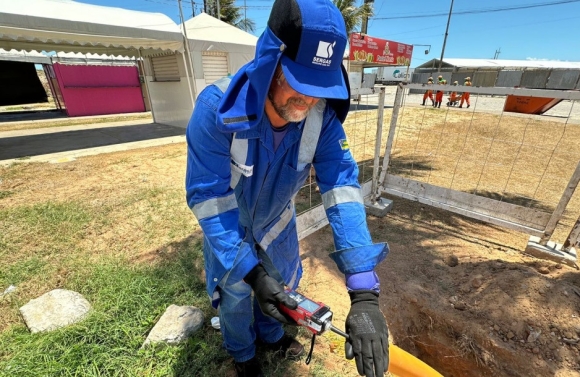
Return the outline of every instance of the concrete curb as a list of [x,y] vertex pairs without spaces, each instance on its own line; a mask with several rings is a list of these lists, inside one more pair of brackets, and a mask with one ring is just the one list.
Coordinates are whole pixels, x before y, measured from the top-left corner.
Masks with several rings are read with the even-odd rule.
[[171,136],[173,137],[168,137],[149,140],[118,144],[100,147],[69,151],[36,156],[28,158],[1,160],[0,162],[0,166],[8,166],[17,163],[46,162],[53,163],[60,163],[73,161],[79,157],[97,155],[99,154],[130,150],[177,143],[185,143],[185,136]]

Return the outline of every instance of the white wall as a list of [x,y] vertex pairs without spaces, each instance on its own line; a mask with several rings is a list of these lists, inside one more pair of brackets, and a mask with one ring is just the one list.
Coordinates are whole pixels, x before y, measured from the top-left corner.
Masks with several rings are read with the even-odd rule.
[[192,60],[194,68],[196,83],[198,92],[200,92],[207,86],[205,81],[203,72],[202,53],[204,51],[219,51],[226,52],[228,56],[228,70],[232,76],[236,74],[239,69],[254,58],[255,52],[255,46],[238,45],[227,43],[200,41],[195,41],[190,39],[190,44]]
[[[187,80],[187,76],[183,60],[183,54],[179,53],[177,55],[180,77],[180,81],[162,82],[155,82],[153,77],[150,60],[146,58],[146,68],[145,66],[147,85],[149,90],[153,116],[155,122],[175,126],[186,128],[193,110],[193,105]],[[193,80],[190,80],[191,90],[195,99],[195,88],[193,85]]]
[[[186,128],[193,110],[193,106],[191,98],[187,72],[191,75],[190,69],[186,72],[182,54],[178,52],[177,56],[179,71],[181,78],[180,82],[159,82],[153,81],[154,79],[151,67],[150,59],[145,59],[145,70],[148,89],[149,91],[154,121],[158,123],[171,125]],[[197,93],[201,92],[206,86],[203,72],[203,68],[200,51],[192,51],[191,55],[193,66],[193,71],[194,78],[189,80],[194,100],[197,96]],[[244,65],[254,57],[251,47],[241,46],[243,52],[235,51],[228,51],[228,62],[230,71],[233,75]],[[221,47],[226,44],[216,44],[216,46]],[[221,50],[215,47],[214,50]],[[190,61],[185,61],[189,65]]]

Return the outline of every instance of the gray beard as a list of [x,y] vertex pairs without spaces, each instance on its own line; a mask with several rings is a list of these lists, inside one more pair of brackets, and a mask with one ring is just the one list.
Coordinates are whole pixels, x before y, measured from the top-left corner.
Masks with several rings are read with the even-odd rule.
[[297,101],[292,98],[288,100],[287,104],[283,105],[278,105],[273,99],[271,92],[268,92],[268,98],[278,116],[288,122],[299,122],[305,119],[312,106],[309,106],[307,111],[304,112],[294,111],[291,110],[291,103],[298,103],[301,105],[307,105],[306,103],[300,100]]

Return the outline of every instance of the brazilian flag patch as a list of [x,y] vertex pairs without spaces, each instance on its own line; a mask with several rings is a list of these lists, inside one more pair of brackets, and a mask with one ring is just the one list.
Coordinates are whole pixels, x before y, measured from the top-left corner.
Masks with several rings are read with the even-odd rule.
[[342,150],[348,150],[349,148],[348,140],[346,139],[340,139],[339,142],[340,145]]

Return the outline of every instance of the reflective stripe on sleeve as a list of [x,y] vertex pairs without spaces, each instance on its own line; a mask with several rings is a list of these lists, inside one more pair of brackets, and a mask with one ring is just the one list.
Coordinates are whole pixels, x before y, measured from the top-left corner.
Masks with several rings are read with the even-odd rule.
[[259,242],[261,248],[266,251],[270,245],[279,235],[287,226],[290,222],[293,216],[294,208],[293,204],[290,204],[285,210],[280,217],[278,221],[265,235]]
[[192,210],[198,221],[199,221],[205,218],[216,216],[220,214],[236,208],[238,207],[236,199],[233,193],[225,197],[214,198],[206,200],[193,206]]
[[356,202],[364,204],[364,202],[360,188],[349,186],[344,186],[332,189],[322,195],[322,199],[324,206],[325,210],[341,203]]

